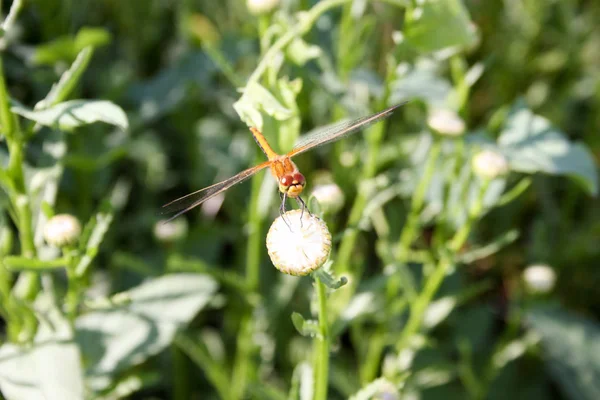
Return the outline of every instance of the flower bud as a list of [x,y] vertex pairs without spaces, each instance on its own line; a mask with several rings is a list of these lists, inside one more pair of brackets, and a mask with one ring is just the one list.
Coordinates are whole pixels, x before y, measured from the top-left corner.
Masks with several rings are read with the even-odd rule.
[[324,221],[305,210],[292,210],[277,218],[270,227],[266,240],[267,249],[272,262],[277,269],[287,274],[298,276],[307,275],[319,268],[324,264],[330,253],[332,240],[331,235]]
[[54,216],[47,221],[44,228],[44,237],[47,243],[54,246],[61,247],[73,244],[77,241],[81,233],[81,226],[77,218],[68,214],[60,214]]
[[185,237],[188,231],[188,224],[186,219],[182,218],[178,218],[170,221],[166,221],[162,220],[157,222],[154,226],[154,235],[157,240],[164,243],[169,243],[180,240]]
[[430,113],[427,122],[430,128],[439,134],[447,136],[458,136],[463,134],[465,130],[465,123],[456,112],[448,109],[433,109]]
[[504,156],[496,151],[488,150],[483,150],[475,155],[472,161],[472,166],[475,173],[482,178],[490,180],[502,175],[506,174],[509,170],[508,162]]
[[322,210],[326,213],[335,213],[339,211],[343,207],[344,203],[344,195],[340,188],[337,184],[333,183],[329,183],[327,184],[320,184],[315,187],[312,192],[311,195],[315,197],[319,204]]
[[523,272],[523,280],[527,288],[531,293],[544,294],[550,292],[554,287],[556,280],[556,275],[554,271],[550,266],[543,264],[529,265]]
[[278,6],[280,1],[278,0],[247,0],[247,7],[250,13],[254,15],[258,15],[269,12]]

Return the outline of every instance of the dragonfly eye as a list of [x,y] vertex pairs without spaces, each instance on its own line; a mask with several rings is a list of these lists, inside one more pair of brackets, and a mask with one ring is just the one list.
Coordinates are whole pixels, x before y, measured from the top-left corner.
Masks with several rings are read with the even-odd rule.
[[283,176],[280,180],[280,184],[285,187],[287,187],[291,185],[293,181],[293,177],[290,175],[285,175],[287,176]]
[[293,175],[293,180],[297,182],[298,184],[303,185],[305,184],[305,178],[302,173],[297,173]]

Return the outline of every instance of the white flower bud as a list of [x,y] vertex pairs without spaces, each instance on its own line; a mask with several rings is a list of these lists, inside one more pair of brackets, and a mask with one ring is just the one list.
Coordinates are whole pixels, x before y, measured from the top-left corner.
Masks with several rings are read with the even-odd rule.
[[157,222],[154,227],[154,235],[157,240],[164,243],[168,243],[176,241],[181,239],[185,237],[188,231],[188,224],[186,219],[182,218],[178,218],[171,221],[166,221],[162,220]]
[[278,6],[280,1],[278,0],[247,0],[247,7],[250,13],[254,15],[258,15],[269,12]]
[[472,166],[475,173],[482,178],[487,179],[493,179],[507,173],[509,169],[508,163],[505,157],[500,153],[490,150],[484,150],[474,155],[472,162]]
[[329,256],[332,242],[331,235],[324,221],[305,210],[292,210],[284,214],[285,221],[280,215],[272,224],[267,235],[266,242],[269,255],[275,267],[283,273],[298,276],[304,276],[314,271],[322,266]]
[[456,112],[448,109],[433,109],[429,114],[427,122],[430,128],[441,135],[450,136],[458,136],[463,134],[465,130],[465,123]]
[[313,189],[312,194],[317,200],[322,210],[327,213],[335,213],[339,211],[343,207],[344,203],[344,195],[340,188],[337,184],[333,183],[323,184],[318,185]]
[[44,227],[44,237],[47,243],[54,246],[61,247],[75,243],[78,239],[81,233],[81,226],[77,218],[68,214],[60,214],[54,216],[47,221]]
[[542,264],[530,265],[523,271],[523,280],[528,290],[532,293],[544,294],[550,292],[554,287],[556,280],[556,275],[554,271],[550,266]]

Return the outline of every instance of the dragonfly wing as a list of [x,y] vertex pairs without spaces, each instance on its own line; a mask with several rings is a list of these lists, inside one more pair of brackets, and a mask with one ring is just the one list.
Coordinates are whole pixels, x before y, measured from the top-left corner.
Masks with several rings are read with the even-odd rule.
[[264,169],[270,165],[269,160],[256,166],[243,171],[234,176],[223,181],[184,196],[164,205],[161,210],[161,214],[177,213],[168,219],[167,222],[172,220],[184,213],[194,208],[213,197],[233,186],[249,178],[258,172]]
[[389,117],[395,110],[406,103],[406,102],[392,106],[380,112],[353,120],[338,123],[317,129],[301,137],[291,152],[286,155],[290,157],[307,151],[318,146],[339,140],[385,118]]

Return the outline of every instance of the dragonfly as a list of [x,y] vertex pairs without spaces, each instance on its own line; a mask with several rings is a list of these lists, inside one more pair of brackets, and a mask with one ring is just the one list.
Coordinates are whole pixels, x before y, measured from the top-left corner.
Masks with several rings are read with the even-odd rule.
[[251,127],[250,130],[258,146],[267,157],[267,161],[251,167],[225,180],[181,197],[166,204],[162,207],[162,214],[176,213],[165,222],[170,221],[191,210],[235,185],[243,182],[262,170],[270,168],[272,175],[277,181],[282,202],[279,210],[282,217],[285,212],[287,198],[296,199],[303,212],[307,205],[300,196],[306,185],[306,179],[291,158],[323,145],[337,141],[388,117],[405,103],[401,103],[390,107],[382,111],[350,121],[338,123],[323,129],[318,129],[300,138],[292,150],[282,156],[273,150],[262,133],[256,127]]

